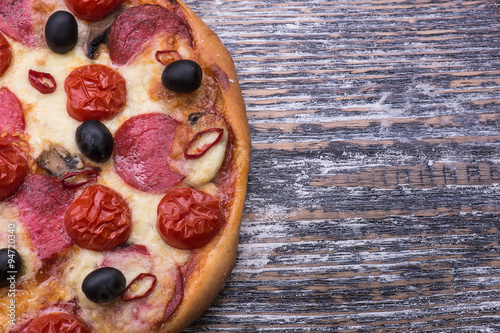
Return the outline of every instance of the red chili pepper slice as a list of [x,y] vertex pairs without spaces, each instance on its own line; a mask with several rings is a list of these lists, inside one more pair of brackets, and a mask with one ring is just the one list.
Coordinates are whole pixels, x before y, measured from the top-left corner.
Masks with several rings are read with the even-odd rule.
[[164,50],[160,51],[157,51],[155,55],[157,61],[166,66],[172,62],[176,60],[181,60],[182,58],[178,52],[179,51],[173,50]]
[[[83,171],[82,171],[67,173],[62,177],[61,182],[62,186],[66,187],[67,188],[77,188],[96,180],[97,180],[98,176],[99,176],[99,172],[94,170],[85,170]],[[68,182],[68,178],[78,177],[79,176],[83,176],[86,178],[84,181],[78,182]]]
[[133,300],[147,296],[153,289],[156,283],[157,279],[155,275],[147,273],[141,273],[135,278],[131,281],[122,294],[122,300],[127,301]]
[[[224,132],[223,128],[211,128],[197,133],[187,145],[184,154],[185,158],[190,159],[194,159],[199,158],[204,155],[207,151],[221,140]],[[200,147],[196,147],[197,141],[198,141],[208,134],[213,132],[217,132],[218,134],[216,138],[211,142],[204,145]]]
[[51,74],[47,73],[39,72],[33,70],[29,70],[29,78],[30,84],[42,94],[47,94],[51,93],[55,91],[57,86],[56,82],[54,78]]

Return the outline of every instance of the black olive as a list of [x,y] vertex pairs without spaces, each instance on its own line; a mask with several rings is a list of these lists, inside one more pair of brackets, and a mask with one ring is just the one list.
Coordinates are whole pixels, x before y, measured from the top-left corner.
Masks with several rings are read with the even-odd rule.
[[205,113],[199,112],[195,112],[197,113],[193,113],[188,116],[188,120],[190,124],[190,125],[194,126],[201,117],[205,115]]
[[82,290],[83,292],[89,300],[95,303],[108,303],[119,297],[126,287],[126,278],[120,270],[110,267],[102,267],[88,274],[83,281],[82,286]]
[[75,137],[77,145],[82,154],[91,160],[98,163],[104,162],[112,155],[114,142],[112,135],[107,127],[99,121],[91,119],[84,122],[77,128]]
[[54,53],[64,54],[72,50],[76,46],[78,38],[78,27],[76,19],[70,12],[64,11],[57,11],[50,16],[45,26],[45,38],[48,46]]
[[87,46],[86,53],[86,54],[89,59],[94,59],[95,56],[98,49],[100,45],[106,41],[109,35],[110,30],[109,29],[104,31],[101,35],[97,35],[94,39],[93,38]]
[[170,90],[181,93],[188,93],[193,92],[201,86],[202,78],[202,69],[196,62],[189,60],[179,60],[173,62],[166,66],[162,74],[162,82],[165,87]]
[[22,265],[22,258],[16,250],[4,248],[0,250],[0,288],[8,286],[12,283],[15,283],[17,278],[20,274],[21,269]]

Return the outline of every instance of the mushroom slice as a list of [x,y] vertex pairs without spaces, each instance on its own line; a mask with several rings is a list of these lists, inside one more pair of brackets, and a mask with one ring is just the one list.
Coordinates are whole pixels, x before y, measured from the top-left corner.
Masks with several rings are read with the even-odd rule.
[[75,155],[71,155],[66,149],[61,146],[53,145],[48,150],[44,150],[39,156],[36,160],[39,166],[47,171],[52,175],[59,177],[63,177],[66,173],[81,170],[85,167],[84,161],[79,157]]
[[116,18],[125,10],[121,7],[112,12],[103,19],[89,24],[88,34],[84,42],[83,46],[85,50],[86,54],[89,59],[96,59],[97,57],[98,49],[101,44],[106,43],[109,35],[110,28]]

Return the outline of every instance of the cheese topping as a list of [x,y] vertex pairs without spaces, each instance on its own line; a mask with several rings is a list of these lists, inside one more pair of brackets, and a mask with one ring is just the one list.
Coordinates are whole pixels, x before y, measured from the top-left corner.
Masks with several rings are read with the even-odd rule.
[[[64,55],[55,54],[46,47],[33,49],[9,39],[13,55],[12,64],[0,81],[0,86],[6,86],[18,97],[22,104],[26,123],[26,136],[29,144],[31,157],[35,158],[52,146],[57,145],[63,147],[72,155],[80,155],[75,138],[76,129],[81,123],[69,116],[66,110],[67,97],[64,87],[65,78],[75,69],[81,66],[91,64],[100,64],[108,66],[120,73],[125,79],[127,87],[127,99],[124,109],[112,119],[103,121],[112,134],[129,118],[141,114],[153,112],[163,112],[184,123],[188,120],[181,118],[182,113],[176,109],[168,110],[165,103],[160,100],[150,98],[149,90],[160,79],[163,66],[155,59],[154,52],[149,56],[141,56],[141,61],[134,61],[128,65],[119,67],[112,65],[107,52],[101,52],[97,60],[89,60],[80,44],[72,51]],[[153,253],[162,253],[163,258],[154,255],[153,262],[157,266],[153,271],[164,275],[159,281],[157,289],[167,294],[162,296],[157,291],[154,295],[163,302],[170,297],[175,286],[172,279],[176,267],[187,263],[190,257],[190,251],[174,249],[163,241],[156,230],[157,207],[164,194],[143,193],[127,184],[115,173],[112,158],[98,166],[102,168],[98,182],[114,189],[124,197],[132,212],[132,230],[128,242],[134,244],[144,244]],[[62,281],[69,289],[62,292],[68,300],[75,296],[84,311],[84,317],[92,322],[106,322],[105,312],[94,312],[103,306],[89,302],[81,291],[81,284],[86,275],[101,265],[104,257],[103,253],[81,249],[69,251]],[[222,165],[225,156],[228,137],[228,132],[225,127],[222,139],[198,159],[184,160],[181,168],[185,176],[184,186],[200,188],[213,195],[216,187],[210,182]],[[29,238],[21,223],[16,222],[19,218],[14,209],[7,210],[5,203],[0,203],[0,247],[6,247],[8,241],[4,233],[9,223],[16,223],[19,241],[19,251],[25,262],[23,279],[34,279],[42,264],[30,250],[31,246]],[[156,303],[152,302],[149,308],[137,308],[128,304],[117,316],[115,329],[140,332],[150,329],[145,326],[131,327],[124,317],[132,314],[141,317],[145,325],[149,322],[162,321],[161,307],[155,310]],[[50,74],[56,79],[57,87],[53,93],[44,95],[31,86],[28,79],[29,69]],[[145,268],[139,266],[124,272],[128,283]],[[184,59],[189,57],[189,50],[182,45],[178,51]],[[80,36],[85,35],[87,28],[84,23],[79,22]],[[36,299],[40,295],[36,295],[38,289],[34,289],[32,297]],[[105,311],[112,311],[110,306],[105,307]]]

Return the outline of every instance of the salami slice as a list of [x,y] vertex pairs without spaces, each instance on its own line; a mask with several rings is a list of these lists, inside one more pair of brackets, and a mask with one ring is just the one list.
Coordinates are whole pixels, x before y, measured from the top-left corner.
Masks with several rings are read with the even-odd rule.
[[183,276],[181,270],[178,268],[175,272],[175,288],[174,293],[167,306],[165,310],[164,317],[165,321],[167,319],[174,314],[176,310],[182,301],[184,294]]
[[145,44],[153,38],[151,37],[161,33],[166,33],[171,38],[175,36],[180,36],[192,42],[191,32],[190,28],[186,22],[170,10],[160,6],[147,4],[141,6],[133,7],[126,10],[118,17],[111,27],[108,46],[111,60],[114,64],[121,65],[127,64],[135,55],[139,53]]
[[6,132],[10,134],[17,132],[22,132],[25,128],[25,124],[22,107],[20,102],[16,96],[6,87],[0,87],[0,132]]
[[0,0],[0,30],[12,38],[28,46],[36,46],[39,44],[39,40],[34,34],[31,16],[31,0]]
[[8,69],[11,63],[12,57],[12,51],[9,43],[2,33],[0,31],[0,77],[2,77]]
[[64,230],[63,221],[65,211],[73,201],[75,196],[75,190],[64,188],[57,177],[45,175],[34,175],[27,178],[16,194],[13,200],[20,214],[20,220],[28,231],[38,256],[42,260],[52,258],[58,253],[68,248],[72,245],[72,241],[67,235]]
[[167,115],[159,113],[150,113],[133,117],[124,122],[116,132],[114,136],[115,143],[114,160],[115,170],[124,181],[130,185],[140,190],[155,193],[159,193],[166,192],[181,182],[183,177],[172,170],[169,166],[169,153],[171,149],[174,138],[175,129],[178,123],[177,121]]

